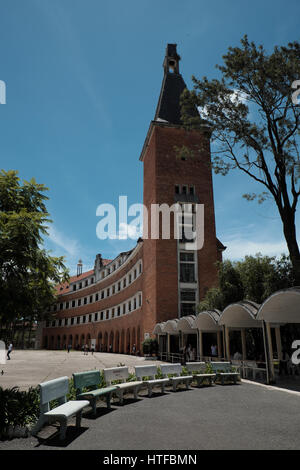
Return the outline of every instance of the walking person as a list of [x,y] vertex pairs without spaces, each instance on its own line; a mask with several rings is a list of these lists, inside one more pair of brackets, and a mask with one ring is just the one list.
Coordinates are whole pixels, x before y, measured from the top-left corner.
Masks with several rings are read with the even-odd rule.
[[69,353],[72,347],[72,345],[70,344],[68,344],[68,348],[67,349],[68,353]]
[[10,343],[8,348],[7,355],[7,359],[10,360],[10,354],[12,350],[13,346],[12,343]]

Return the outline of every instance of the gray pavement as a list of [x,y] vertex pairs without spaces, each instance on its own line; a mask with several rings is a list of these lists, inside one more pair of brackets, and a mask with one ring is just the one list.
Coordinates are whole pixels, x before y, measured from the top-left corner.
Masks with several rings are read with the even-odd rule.
[[[134,372],[134,365],[161,363],[157,361],[145,361],[144,357],[139,357],[120,354],[106,353],[89,353],[85,355],[80,351],[72,351],[69,353],[65,351],[39,350],[13,350],[11,354],[11,360],[6,361],[6,364],[0,366],[0,381],[0,386],[7,388],[17,386],[22,390],[28,389],[31,386],[36,386],[42,382],[63,376],[71,377],[73,372],[78,372],[95,369],[102,369],[108,367],[115,367],[121,363],[129,367],[130,372]],[[1,376],[1,370],[5,373]]]
[[[241,385],[216,385],[212,387],[185,389],[174,393],[169,389],[166,394],[155,393],[152,398],[148,398],[144,390],[136,402],[131,395],[126,396],[124,406],[119,406],[117,400],[113,402],[111,411],[107,410],[104,402],[98,402],[98,416],[94,419],[89,408],[84,412],[80,429],[76,430],[74,420],[69,422],[66,442],[59,443],[57,428],[53,426],[47,426],[40,431],[38,437],[22,438],[0,442],[0,450],[129,450],[168,450],[254,449],[283,450],[300,449],[300,394],[244,381]],[[118,362],[135,364],[145,359],[125,356],[109,355],[111,359],[104,360],[104,356],[86,358],[79,353],[69,357],[63,352],[39,351],[46,354],[48,369],[44,364],[44,370],[38,372],[36,368],[27,364],[23,353],[24,365],[27,374],[26,383],[33,382],[39,378],[48,379],[64,375],[70,375],[67,370],[86,370],[92,366],[103,368],[99,361],[104,361],[107,366],[111,360],[115,366]],[[22,365],[15,351],[15,355],[6,367],[4,376],[8,382],[11,380],[20,382],[17,372]],[[34,381],[30,378],[30,374],[36,375]],[[17,361],[14,369],[12,361]],[[25,385],[25,378],[21,384]]]
[[55,449],[78,450],[156,450],[184,450],[233,449],[269,449],[279,450],[300,448],[300,415],[299,411],[300,399],[299,395],[271,389],[253,384],[243,383],[239,385],[216,386],[199,389],[195,388],[188,391],[168,392],[164,395],[157,394],[151,398],[145,396],[136,401],[128,398],[122,407],[113,402],[112,410],[108,413],[103,403],[99,405],[97,418],[93,418],[89,411],[83,416],[81,430],[76,430],[73,421],[69,423],[66,441],[61,445],[58,439],[57,429],[52,425],[40,430],[39,438],[15,439],[10,441],[0,442],[0,450],[51,450]]

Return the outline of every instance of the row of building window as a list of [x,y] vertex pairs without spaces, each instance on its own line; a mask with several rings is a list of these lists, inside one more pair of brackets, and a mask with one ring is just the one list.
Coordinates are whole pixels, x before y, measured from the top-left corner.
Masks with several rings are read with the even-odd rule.
[[54,305],[53,310],[54,311],[78,307],[92,303],[109,297],[119,292],[124,289],[137,279],[137,278],[142,272],[142,264],[140,261],[130,272],[119,281],[108,287],[96,293],[89,296],[70,301],[62,302]]
[[137,295],[123,303],[115,307],[110,308],[103,311],[89,314],[81,316],[59,319],[51,321],[46,321],[46,327],[66,326],[89,323],[94,322],[116,318],[131,312],[141,307],[142,305],[142,293],[138,293]]
[[115,271],[127,260],[128,256],[123,256],[125,257],[122,257],[117,261],[113,264],[102,271],[101,275],[101,279],[103,279],[111,274]]
[[[127,260],[128,256],[123,256],[111,266],[102,269],[102,273],[101,278],[103,279],[109,275],[113,272],[118,268]],[[74,283],[71,284],[73,292],[89,286],[90,285],[94,284],[95,280],[95,279],[93,275],[92,277],[80,282]]]
[[195,186],[193,185],[188,185],[184,184],[182,185],[179,184],[175,185],[175,194],[194,195],[195,195]]

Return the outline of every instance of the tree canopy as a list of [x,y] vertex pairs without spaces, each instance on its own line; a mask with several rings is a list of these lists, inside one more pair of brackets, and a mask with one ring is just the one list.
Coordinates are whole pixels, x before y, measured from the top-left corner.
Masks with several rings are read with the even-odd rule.
[[47,234],[47,227],[51,221],[45,205],[47,198],[44,193],[48,189],[42,184],[38,184],[34,179],[22,182],[18,176],[18,172],[13,170],[7,171],[1,170],[0,175],[0,310],[0,323],[5,324],[21,319],[37,320],[44,317],[49,307],[56,300],[55,285],[68,280],[68,272],[64,264],[63,257],[53,257],[43,247],[43,236]]
[[[300,129],[300,106],[295,96],[295,82],[300,79],[300,43],[296,41],[285,46],[276,46],[272,53],[267,53],[263,46],[249,41],[245,35],[241,42],[241,47],[229,47],[227,54],[223,55],[224,65],[216,65],[221,74],[221,78],[209,80],[206,76],[199,80],[193,76],[194,87],[192,91],[184,90],[181,101],[182,121],[186,129],[196,129],[209,127],[216,151],[212,152],[212,165],[215,172],[225,175],[230,171],[237,169],[247,175],[262,186],[263,192],[243,195],[250,201],[255,199],[261,203],[268,197],[272,198],[276,205],[281,218],[284,236],[286,240],[297,283],[300,286],[300,253],[296,235],[295,215],[300,193],[299,179],[300,173],[299,141]],[[190,110],[196,106],[199,110],[200,116],[193,116]],[[192,155],[204,149],[192,149]]]
[[224,310],[225,307],[232,303],[244,300],[250,300],[260,304],[274,292],[280,289],[291,287],[295,285],[294,275],[292,265],[289,259],[286,255],[281,255],[280,258],[265,256],[258,254],[255,256],[247,256],[241,261],[234,262],[226,260],[219,264],[219,287],[209,289],[205,297],[198,307],[199,312],[206,310],[215,309]]

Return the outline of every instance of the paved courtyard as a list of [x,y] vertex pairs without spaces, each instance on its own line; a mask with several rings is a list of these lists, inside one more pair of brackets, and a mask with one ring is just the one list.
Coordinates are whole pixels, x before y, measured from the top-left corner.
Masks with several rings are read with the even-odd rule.
[[134,372],[134,366],[140,364],[157,364],[157,361],[145,361],[144,357],[139,357],[120,354],[102,353],[89,353],[85,355],[80,351],[72,351],[69,353],[65,351],[39,350],[13,350],[11,354],[11,360],[6,361],[6,364],[0,366],[0,374],[3,369],[4,374],[0,376],[0,385],[6,388],[18,385],[22,391],[32,386],[37,386],[39,383],[63,376],[71,377],[73,372],[77,372],[95,369],[101,369],[109,367],[115,367],[121,363],[129,367],[130,372]]
[[[57,429],[54,425],[43,428],[37,437],[23,438],[0,442],[0,450],[51,450],[55,449],[76,450],[156,450],[258,449],[300,449],[300,393],[287,391],[244,381],[239,385],[216,386],[173,392],[169,389],[166,394],[155,393],[151,399],[146,396],[146,392],[142,392],[138,400],[134,400],[131,394],[127,396],[123,406],[118,405],[117,400],[113,401],[111,411],[107,410],[104,402],[98,402],[98,413],[95,419],[91,413],[89,408],[84,412],[80,429],[76,431],[74,420],[69,422],[66,441],[61,444],[58,439]],[[116,365],[121,362],[133,367],[136,363],[143,363],[145,359],[129,356],[101,353],[85,356],[81,353],[58,351],[14,351],[12,358],[4,367],[5,373],[0,377],[1,383],[6,386],[20,385],[24,388],[40,382],[77,371]]]

